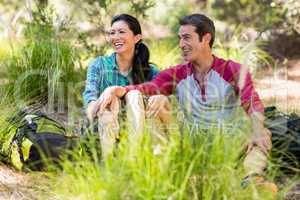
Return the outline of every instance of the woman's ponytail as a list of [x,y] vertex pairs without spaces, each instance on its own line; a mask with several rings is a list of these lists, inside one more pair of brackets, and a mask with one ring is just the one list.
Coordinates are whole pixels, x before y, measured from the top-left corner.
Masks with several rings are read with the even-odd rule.
[[150,55],[148,47],[141,41],[139,41],[135,46],[135,52],[133,61],[132,72],[133,80],[134,84],[137,84],[152,80],[151,79],[151,75],[150,71],[151,71],[149,64],[149,59]]

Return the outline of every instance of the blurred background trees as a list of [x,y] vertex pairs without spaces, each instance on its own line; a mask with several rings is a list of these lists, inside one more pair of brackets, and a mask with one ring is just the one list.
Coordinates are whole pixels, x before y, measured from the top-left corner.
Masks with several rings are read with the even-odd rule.
[[[138,17],[143,24],[143,30],[149,38],[166,38],[176,32],[178,27],[177,18],[182,15],[197,12],[206,13],[217,21],[217,27],[221,36],[225,35],[229,36],[237,30],[251,34],[252,39],[272,42],[285,37],[297,39],[300,33],[300,2],[296,0],[199,0],[178,1],[174,0],[161,1],[147,0],[127,0],[123,1],[111,0],[89,0],[85,1],[73,0],[27,0],[23,1],[11,0],[1,0],[0,13],[1,33],[2,37],[14,37],[21,38],[24,34],[24,28],[27,22],[35,20],[32,13],[51,9],[53,26],[57,29],[67,25],[68,32],[67,37],[73,39],[73,44],[83,47],[86,58],[90,58],[91,54],[104,54],[107,50],[105,32],[109,26],[110,19],[114,15],[125,12],[129,13]],[[271,52],[273,56],[284,58],[288,52],[274,52],[274,49],[266,48]],[[45,14],[50,12],[43,12]]]

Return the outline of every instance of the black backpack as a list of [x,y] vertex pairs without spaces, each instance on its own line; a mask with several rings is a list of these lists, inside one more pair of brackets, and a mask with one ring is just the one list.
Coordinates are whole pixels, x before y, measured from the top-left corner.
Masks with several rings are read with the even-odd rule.
[[290,114],[286,114],[277,110],[278,109],[274,106],[270,107],[265,107],[265,125],[272,133],[272,146],[273,144],[272,153],[272,157],[280,164],[281,168],[283,168],[297,172],[300,172],[300,117],[294,113]]
[[[20,111],[13,117],[9,119],[9,125],[2,135],[2,140],[0,152],[1,160],[12,165],[18,169],[23,170],[21,169],[40,170],[47,169],[48,166],[58,166],[62,158],[71,159],[75,151],[78,153],[83,151],[81,150],[89,150],[86,145],[88,141],[88,137],[84,136],[68,136],[64,127],[58,122],[49,117],[43,113],[38,111]],[[98,147],[98,144],[94,145]]]

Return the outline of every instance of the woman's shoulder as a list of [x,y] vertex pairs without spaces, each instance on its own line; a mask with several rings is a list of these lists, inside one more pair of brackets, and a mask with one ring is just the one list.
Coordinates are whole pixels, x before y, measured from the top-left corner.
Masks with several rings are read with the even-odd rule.
[[150,66],[151,74],[151,79],[154,79],[159,72],[159,70],[157,66],[158,65],[156,65],[152,63],[150,63],[149,66]]
[[151,63],[149,64],[151,71],[159,71],[159,69],[157,65],[153,63]]
[[112,55],[100,55],[94,58],[90,61],[89,66],[93,66],[99,68],[100,68],[108,64],[110,65],[113,62],[114,58],[114,54],[110,54]]
[[102,57],[104,56],[98,56],[94,58],[89,61],[89,67],[96,67],[101,66],[102,61]]

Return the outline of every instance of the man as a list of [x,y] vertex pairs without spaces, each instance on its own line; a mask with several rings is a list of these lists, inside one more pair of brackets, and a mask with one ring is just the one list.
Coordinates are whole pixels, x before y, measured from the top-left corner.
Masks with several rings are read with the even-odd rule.
[[[161,94],[166,95],[176,94],[179,103],[185,115],[185,117],[190,124],[197,124],[203,127],[226,125],[226,121],[231,118],[236,108],[238,102],[242,107],[251,119],[252,125],[252,136],[251,141],[248,146],[247,155],[244,164],[247,174],[247,178],[258,174],[262,174],[263,170],[266,166],[266,157],[267,153],[271,148],[271,134],[263,125],[264,117],[263,113],[264,109],[263,105],[257,93],[254,89],[251,76],[247,70],[245,71],[240,64],[230,60],[225,60],[213,55],[211,50],[215,36],[215,29],[213,21],[204,15],[198,14],[194,14],[180,18],[179,39],[179,44],[184,60],[187,62],[165,70],[159,73],[154,80],[146,83],[124,87],[112,87],[103,92],[98,101],[98,109],[94,112],[101,113],[109,105],[112,99],[116,97],[122,97],[129,91],[134,90],[138,90],[144,94],[149,95]],[[266,182],[276,193],[277,189],[275,185]]]

